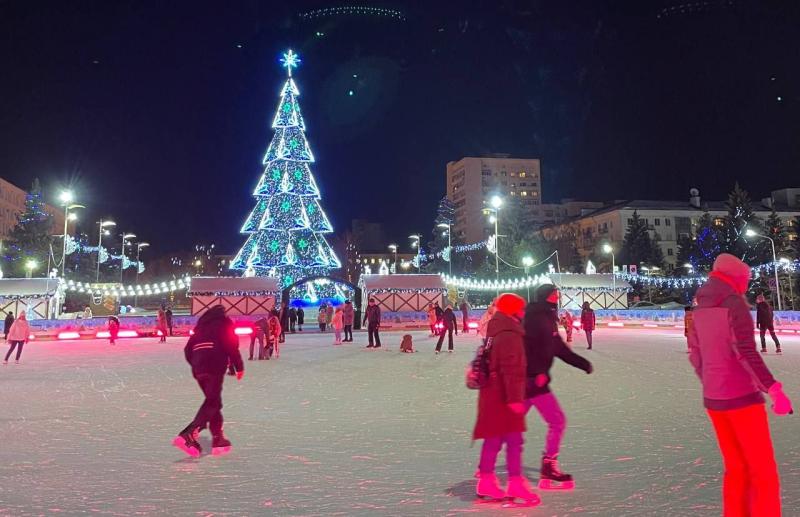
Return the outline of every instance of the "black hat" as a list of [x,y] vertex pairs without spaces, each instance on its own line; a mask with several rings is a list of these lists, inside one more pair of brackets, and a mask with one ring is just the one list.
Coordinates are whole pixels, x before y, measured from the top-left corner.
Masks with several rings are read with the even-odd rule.
[[537,302],[545,302],[548,297],[555,291],[558,290],[556,286],[552,284],[543,284],[537,288],[535,294],[535,298]]

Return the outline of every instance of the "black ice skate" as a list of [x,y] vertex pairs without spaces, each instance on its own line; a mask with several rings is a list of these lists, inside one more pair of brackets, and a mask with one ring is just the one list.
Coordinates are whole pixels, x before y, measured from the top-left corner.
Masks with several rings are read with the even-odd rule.
[[200,429],[190,423],[173,441],[173,445],[187,454],[192,457],[199,457],[202,452],[202,448],[198,440]]
[[557,457],[543,456],[540,474],[539,488],[543,490],[569,490],[574,488],[574,481],[570,474],[563,473],[559,470]]
[[212,455],[224,455],[230,452],[232,446],[230,441],[226,438],[222,432],[217,435],[213,436],[212,443]]

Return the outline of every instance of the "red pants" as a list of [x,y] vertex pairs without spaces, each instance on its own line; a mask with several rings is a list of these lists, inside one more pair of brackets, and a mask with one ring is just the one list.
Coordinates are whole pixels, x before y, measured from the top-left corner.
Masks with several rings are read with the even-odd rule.
[[715,430],[724,463],[723,498],[723,516],[728,517],[772,517],[781,515],[780,483],[764,404],[756,404],[733,410],[707,410]]

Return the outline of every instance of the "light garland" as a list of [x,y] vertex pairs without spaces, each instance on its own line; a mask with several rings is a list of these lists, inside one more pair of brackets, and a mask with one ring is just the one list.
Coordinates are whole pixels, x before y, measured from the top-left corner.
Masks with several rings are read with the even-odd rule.
[[458,288],[482,291],[513,290],[520,290],[551,282],[547,275],[529,276],[521,278],[496,280],[491,280],[468,278],[464,278],[452,276],[442,273],[441,275],[446,285],[452,285]]
[[397,19],[403,21],[407,20],[405,16],[401,11],[393,9],[368,6],[357,6],[345,6],[317,9],[304,12],[299,15],[302,19],[311,19],[323,17],[342,15],[368,15],[385,17]]
[[371,289],[367,290],[368,295],[379,294],[411,294],[415,293],[426,294],[447,293],[447,288],[427,288],[419,289],[397,288],[380,288],[378,289]]
[[[615,276],[627,281],[647,285],[654,285],[662,287],[677,288],[686,288],[696,286],[700,286],[708,280],[708,276],[700,275],[688,277],[657,277],[637,274],[623,273],[617,272]],[[764,273],[773,272],[777,266],[779,271],[794,273],[800,268],[800,261],[796,260],[785,262],[771,262],[751,267],[751,275],[758,276]]]
[[180,290],[189,289],[192,280],[188,276],[181,279],[144,284],[132,285],[101,284],[78,282],[71,280],[64,282],[66,290],[81,293],[86,293],[90,295],[123,297],[159,295]]
[[66,235],[66,254],[70,255],[74,253],[98,253],[99,249],[99,260],[101,264],[108,262],[109,259],[121,261],[122,269],[127,269],[131,267],[138,267],[138,272],[142,274],[145,270],[144,262],[131,260],[126,255],[115,255],[110,253],[107,248],[103,247],[83,245],[80,241],[69,235]]

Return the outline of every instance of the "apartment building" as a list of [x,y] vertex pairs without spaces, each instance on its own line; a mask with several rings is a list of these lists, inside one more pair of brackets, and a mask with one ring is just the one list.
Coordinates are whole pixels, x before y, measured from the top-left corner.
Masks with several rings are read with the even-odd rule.
[[[0,240],[4,240],[9,237],[10,233],[17,223],[17,214],[24,211],[27,192],[6,180],[0,177]],[[53,217],[52,235],[58,235],[63,234],[64,228],[64,208],[45,204],[45,211]]]

